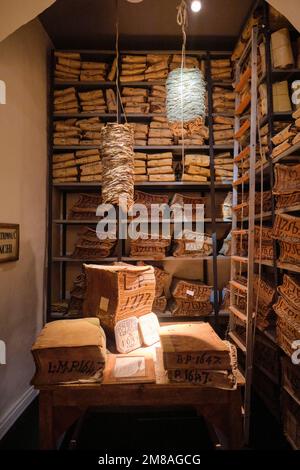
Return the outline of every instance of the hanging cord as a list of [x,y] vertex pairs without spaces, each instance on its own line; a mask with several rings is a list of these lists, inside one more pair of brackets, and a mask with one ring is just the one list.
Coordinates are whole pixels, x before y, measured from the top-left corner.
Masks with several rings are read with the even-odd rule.
[[[120,102],[121,108],[124,115],[126,124],[127,124],[127,118],[124,107],[123,106],[122,99],[119,86],[119,4],[118,0],[116,0],[116,39],[115,43],[116,57],[116,83],[117,95]],[[119,122],[119,107],[117,103],[117,122]]]
[[182,145],[182,174],[184,174],[184,164],[185,148],[184,135],[183,112],[183,69],[185,66],[186,39],[186,33],[185,29],[188,25],[187,18],[187,6],[185,0],[181,0],[180,4],[177,7],[177,24],[181,27],[183,40],[182,44],[181,65],[181,123]]

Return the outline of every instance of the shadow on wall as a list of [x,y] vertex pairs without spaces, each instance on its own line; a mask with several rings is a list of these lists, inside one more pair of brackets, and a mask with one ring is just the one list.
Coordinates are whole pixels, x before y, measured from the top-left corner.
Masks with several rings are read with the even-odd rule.
[[21,241],[19,261],[0,264],[0,285],[3,289],[3,280],[6,275],[10,278],[10,284],[7,288],[8,292],[6,292],[7,302],[2,305],[2,309],[0,313],[0,339],[4,341],[6,346],[6,365],[0,365],[0,423],[5,421],[5,417],[10,415],[14,406],[12,402],[12,397],[17,401],[30,387],[29,381],[33,375],[34,371],[34,364],[30,350],[33,343],[41,326],[40,315],[38,311],[38,293],[36,268],[37,260],[30,241],[23,242]]

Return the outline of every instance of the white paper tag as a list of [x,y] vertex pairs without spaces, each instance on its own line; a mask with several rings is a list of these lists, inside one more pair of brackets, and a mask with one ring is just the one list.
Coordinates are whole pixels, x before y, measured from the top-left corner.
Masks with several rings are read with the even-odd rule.
[[121,353],[126,353],[134,350],[141,347],[141,343],[139,333],[138,325],[138,321],[137,317],[132,317],[119,321],[115,326],[115,337],[117,350]]
[[194,291],[190,290],[186,290],[186,294],[190,296],[194,296]]
[[122,378],[136,376],[145,376],[145,357],[141,356],[133,357],[127,356],[129,357],[116,357],[116,360],[114,370],[114,376],[117,378]]

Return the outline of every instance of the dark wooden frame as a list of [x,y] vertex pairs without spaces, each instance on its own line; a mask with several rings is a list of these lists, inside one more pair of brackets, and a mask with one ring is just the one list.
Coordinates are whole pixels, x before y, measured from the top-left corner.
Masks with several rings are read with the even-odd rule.
[[3,229],[15,229],[17,234],[16,245],[16,254],[15,256],[11,256],[2,260],[0,257],[0,261],[1,265],[3,263],[15,261],[19,260],[20,242],[20,225],[18,224],[12,224],[0,223],[0,232],[2,228]]

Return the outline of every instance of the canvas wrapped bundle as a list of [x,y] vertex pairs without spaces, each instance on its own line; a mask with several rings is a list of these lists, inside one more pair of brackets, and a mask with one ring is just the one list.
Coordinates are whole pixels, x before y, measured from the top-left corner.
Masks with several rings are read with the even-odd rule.
[[77,259],[85,259],[96,260],[102,258],[109,257],[112,253],[116,245],[117,240],[114,234],[110,234],[111,238],[110,239],[108,235],[106,239],[99,239],[95,230],[87,226],[82,228],[81,232],[79,232],[79,238],[75,244],[75,248],[71,256]]
[[275,184],[273,188],[273,194],[277,195],[290,194],[297,192],[300,192],[300,164],[291,165],[276,164],[274,168]]
[[294,192],[290,194],[280,194],[276,196],[276,209],[286,209],[287,207],[291,208],[300,205],[300,191],[298,192]]
[[102,189],[102,198],[104,204],[120,205],[125,211],[132,206],[134,197],[134,156],[133,147],[134,143],[133,136],[133,130],[131,126],[127,124],[108,123],[101,131],[102,141],[102,158],[103,166]]
[[163,361],[170,382],[179,383],[187,383],[205,387],[225,389],[236,389],[237,358],[235,346],[226,341],[221,340],[208,323],[177,323],[176,325],[164,326],[160,328],[160,337],[163,353]]
[[70,291],[70,299],[68,307],[68,315],[75,316],[81,316],[83,311],[83,304],[86,292],[86,277],[84,272],[83,272],[75,278],[73,282],[73,285]]
[[281,213],[283,214],[277,214],[275,220],[273,227],[272,234],[275,239],[282,240],[287,240],[291,241],[294,240],[300,242],[300,217],[298,217],[287,214]]
[[85,318],[87,319],[63,320],[56,321],[46,324],[31,349],[36,367],[36,371],[31,384],[38,385],[44,385],[70,383],[85,383],[102,382],[104,369],[106,361],[106,340],[104,332],[100,326],[99,320],[95,318]]
[[79,194],[79,198],[71,208],[69,212],[69,218],[75,220],[82,220],[97,219],[96,212],[98,207],[102,201],[101,197],[97,194],[87,194],[81,193],[83,194]]
[[265,260],[272,260],[274,251],[273,245],[272,234],[272,228],[266,227],[255,226],[254,234],[255,246],[255,259],[260,260],[258,259]]
[[274,286],[269,283],[267,279],[260,278],[257,274],[254,277],[254,295],[257,300],[257,312],[256,323],[261,329],[265,329],[274,323],[275,318],[272,307],[273,301],[274,296],[276,291]]
[[165,257],[170,246],[171,241],[171,237],[169,236],[164,237],[160,234],[140,234],[141,236],[139,238],[130,240],[130,257],[145,257],[149,256],[156,259],[160,259]]
[[290,275],[284,274],[282,286],[281,284],[278,288],[278,291],[282,297],[283,297],[295,307],[295,309],[299,309],[299,313],[300,311],[300,283],[295,277]]
[[207,204],[208,198],[206,197],[200,197],[187,195],[183,194],[175,193],[171,201],[170,205],[174,215],[177,213],[182,213],[184,216],[184,206],[187,205],[191,206],[191,213],[193,220],[201,211],[203,205],[203,218],[205,215],[205,205]]
[[168,195],[152,194],[151,194],[141,191],[136,190],[134,193],[134,203],[137,204],[141,204],[146,206],[148,214],[149,217],[151,213],[151,205],[167,205],[169,201],[169,199]]
[[170,72],[166,81],[166,85],[167,95],[166,102],[167,118],[172,129],[174,125],[174,132],[179,131],[179,125],[188,131],[189,135],[195,132],[195,128],[200,128],[204,125],[205,111],[205,83],[202,72],[197,68],[179,68]]
[[294,60],[289,31],[286,27],[278,30],[271,34],[271,50],[273,67],[276,68],[283,69],[294,66]]
[[126,319],[132,316],[139,317],[152,312],[152,306],[155,294],[155,281],[154,270],[152,266],[134,266],[123,264],[113,266],[95,265],[84,265],[85,272],[87,277],[87,290],[83,308],[83,312],[85,316],[94,316],[100,318],[101,324],[112,334],[114,327],[118,321]]
[[174,245],[173,256],[183,256],[200,257],[211,256],[213,249],[211,236],[203,233],[197,232],[192,231],[188,229],[182,230],[182,238],[174,239]]
[[210,314],[213,308],[210,299],[212,289],[211,287],[199,282],[185,280],[175,279],[172,285],[172,296],[174,300],[171,309],[172,314],[176,316],[206,316]]

